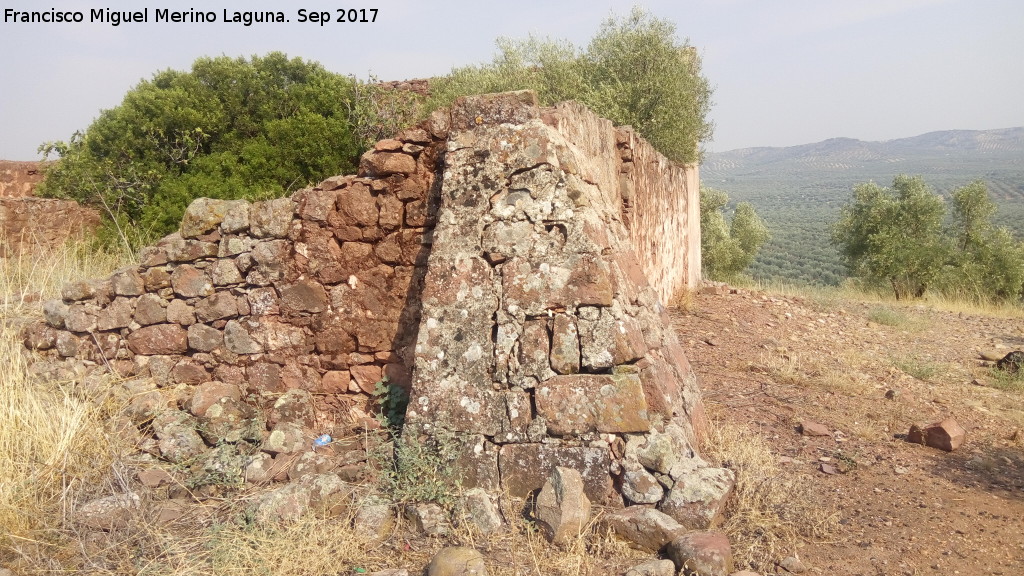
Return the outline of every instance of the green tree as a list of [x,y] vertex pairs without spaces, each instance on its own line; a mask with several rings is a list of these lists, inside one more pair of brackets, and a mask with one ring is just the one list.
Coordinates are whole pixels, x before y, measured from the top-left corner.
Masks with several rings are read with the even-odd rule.
[[731,223],[727,223],[724,212],[729,200],[725,192],[708,188],[700,188],[700,210],[702,265],[705,276],[717,280],[727,280],[735,278],[753,262],[761,246],[771,237],[766,226],[749,203],[739,203],[732,218]]
[[839,221],[832,226],[831,236],[852,275],[874,282],[889,283],[897,299],[909,296],[920,297],[938,278],[948,257],[950,248],[942,227],[945,214],[945,207],[941,197],[932,192],[922,178],[900,175],[894,179],[892,188],[882,188],[872,182],[856,185],[853,202],[842,207]]
[[174,230],[190,200],[200,196],[220,198],[263,198],[279,196],[333,174],[353,170],[362,147],[353,125],[354,93],[357,83],[352,79],[326,71],[321,65],[276,53],[250,58],[199,58],[188,72],[164,70],[130,90],[118,107],[104,111],[85,131],[76,133],[69,141],[46,143],[39,149],[47,155],[60,155],[39,190],[45,196],[71,198],[103,209],[123,238],[131,229],[146,231],[142,239]]
[[432,107],[446,106],[462,95],[523,89],[534,89],[543,104],[549,105],[574,98],[618,125],[631,125],[669,159],[685,163],[699,162],[701,155],[700,143],[712,137],[713,125],[707,118],[711,103],[712,88],[701,72],[701,62],[696,50],[686,41],[677,41],[675,25],[669,21],[656,18],[636,7],[627,17],[607,19],[584,51],[567,42],[533,38],[522,40],[498,39],[498,54],[491,63],[457,69],[432,83]]
[[949,234],[956,246],[952,264],[946,283],[949,290],[957,293],[996,300],[1008,300],[1024,296],[1024,243],[1016,241],[1008,229],[991,225],[991,219],[998,209],[989,197],[987,186],[981,181],[975,181],[953,191],[952,196],[953,214]]

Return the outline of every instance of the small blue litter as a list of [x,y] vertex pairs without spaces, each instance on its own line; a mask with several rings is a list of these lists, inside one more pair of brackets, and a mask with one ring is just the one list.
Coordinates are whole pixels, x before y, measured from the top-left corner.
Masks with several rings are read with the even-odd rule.
[[322,447],[327,445],[332,442],[332,437],[328,434],[323,434],[315,439],[312,444],[316,447]]

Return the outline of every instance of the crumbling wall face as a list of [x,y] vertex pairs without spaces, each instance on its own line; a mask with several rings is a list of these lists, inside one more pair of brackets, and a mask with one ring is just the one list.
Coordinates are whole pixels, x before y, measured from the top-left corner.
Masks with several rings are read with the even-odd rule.
[[628,127],[614,128],[610,121],[597,116],[577,102],[566,102],[544,112],[545,121],[551,125],[586,158],[598,160],[587,164],[584,179],[596,185],[604,194],[601,200],[620,205],[623,223],[628,231],[628,237],[640,266],[662,303],[669,303],[678,290],[685,288],[694,288],[701,282],[701,267],[699,213],[699,170],[697,165],[679,165],[668,160],[649,143]]
[[179,231],[142,252],[141,264],[120,270],[108,278],[65,286],[62,299],[45,303],[45,321],[28,329],[25,344],[49,354],[53,371],[84,362],[108,367],[128,380],[120,384],[141,424],[153,418],[162,456],[175,462],[202,456],[207,448],[245,439],[269,457],[309,451],[313,437],[324,432],[340,438],[357,428],[376,427],[374,391],[381,379],[409,388],[413,345],[419,323],[419,298],[434,219],[435,173],[443,158],[444,123],[433,134],[424,129],[407,130],[396,139],[382,141],[362,158],[359,176],[338,176],[286,198],[261,202],[198,199],[188,208]]
[[60,247],[70,238],[74,238],[95,230],[100,221],[99,214],[94,210],[84,207],[73,201],[25,197],[0,198],[0,257],[10,257],[29,252],[40,252]]
[[[672,330],[664,307],[638,264],[621,211],[615,134],[610,125],[579,106],[540,110],[531,91],[461,99],[453,109],[444,180],[422,299],[421,320],[414,363],[413,392],[406,420],[409,435],[455,433],[464,439],[460,465],[468,484],[523,498],[540,488],[555,465],[573,467],[582,473],[589,498],[600,502],[658,504],[690,526],[707,525],[722,502],[694,504],[681,495],[687,478],[691,489],[703,483],[690,473],[699,470],[730,484],[729,471],[709,468],[697,455],[696,440],[706,422],[695,379]],[[579,147],[565,137],[570,125],[596,145]],[[644,460],[644,450],[667,454],[665,461]],[[685,501],[702,512],[674,510],[675,503]]]
[[45,163],[29,161],[12,161],[0,160],[0,198],[18,198],[32,196],[34,188],[43,178],[43,169]]
[[632,130],[619,130],[619,137],[623,163],[621,168],[625,217],[630,239],[641,265],[662,301],[668,304],[680,289],[697,287],[702,280],[701,259],[699,165],[678,165],[668,160]]

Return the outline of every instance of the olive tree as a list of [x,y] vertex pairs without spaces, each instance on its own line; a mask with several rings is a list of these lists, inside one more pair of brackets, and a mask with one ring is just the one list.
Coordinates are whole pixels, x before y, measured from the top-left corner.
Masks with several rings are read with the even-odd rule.
[[619,125],[630,125],[668,158],[681,163],[699,162],[701,155],[700,144],[711,137],[713,126],[708,119],[713,89],[702,73],[699,55],[689,42],[678,40],[674,24],[635,8],[627,17],[607,19],[584,50],[568,42],[531,37],[525,40],[498,39],[498,53],[490,63],[459,68],[432,82],[432,107],[446,106],[462,95],[523,89],[535,89],[542,104],[549,105],[572,98]]
[[853,202],[842,207],[840,219],[832,227],[832,240],[837,246],[851,274],[875,282],[888,283],[897,299],[909,296],[920,297],[939,276],[949,253],[949,245],[943,231],[945,208],[942,198],[931,191],[922,178],[900,175],[894,179],[892,188],[883,188],[872,182],[857,185],[853,192]]
[[760,248],[771,236],[767,228],[750,203],[738,203],[730,223],[726,221],[724,210],[729,200],[727,194],[718,190],[707,188],[701,188],[700,197],[702,267],[706,277],[717,280],[727,280],[735,278],[753,262]]

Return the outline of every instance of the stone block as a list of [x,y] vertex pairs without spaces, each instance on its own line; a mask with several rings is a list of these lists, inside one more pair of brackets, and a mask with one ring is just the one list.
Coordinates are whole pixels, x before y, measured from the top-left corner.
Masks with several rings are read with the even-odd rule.
[[119,271],[112,275],[111,279],[115,295],[122,296],[139,296],[145,292],[145,283],[139,272],[133,268]]
[[688,574],[692,573],[704,576],[729,576],[733,571],[733,563],[730,543],[727,536],[721,532],[691,532],[678,537],[670,542],[666,549],[667,556],[674,564],[677,570]]
[[580,344],[575,318],[565,314],[556,314],[553,319],[552,338],[550,353],[550,361],[552,370],[559,374],[577,374],[580,369]]
[[174,299],[167,303],[166,314],[167,322],[178,324],[183,326],[187,326],[195,323],[196,319],[194,307],[188,304],[184,300]]
[[214,291],[213,283],[205,271],[190,265],[184,264],[176,267],[171,274],[170,282],[174,293],[181,297],[185,298],[204,297],[212,295]]
[[280,198],[272,200],[254,203],[250,210],[250,230],[252,235],[257,238],[286,238],[290,229],[294,213],[294,205],[291,198]]
[[134,354],[151,355],[159,355],[182,354],[188,350],[188,338],[186,330],[176,324],[155,324],[142,327],[130,334],[126,339],[129,348]]
[[693,464],[700,459],[683,459],[675,465],[670,475],[674,482],[673,487],[663,501],[659,504],[658,509],[672,517],[691,530],[703,530],[717,526],[720,522],[722,513],[735,485],[735,476],[732,471],[724,468],[714,468],[701,463]]
[[931,447],[949,452],[955,450],[961,446],[966,436],[966,431],[952,418],[947,418],[943,420],[924,427],[913,425],[907,436],[907,442],[923,444]]
[[197,321],[207,323],[222,319],[233,317],[239,315],[237,297],[226,291],[219,291],[210,296],[199,301],[194,308]]
[[611,511],[602,516],[601,525],[609,529],[617,536],[629,542],[652,552],[658,552],[671,541],[685,533],[687,529],[669,516],[655,509],[641,506],[630,506],[619,510]]
[[137,323],[144,326],[154,324],[166,322],[167,320],[166,302],[156,294],[145,294],[137,298],[133,319]]
[[602,504],[609,502],[612,485],[609,473],[610,457],[606,449],[591,447],[570,447],[545,444],[508,444],[501,447],[498,460],[502,488],[515,498],[526,498],[542,487],[556,466],[561,466],[574,469],[581,474],[586,495],[593,503]]
[[280,290],[280,306],[283,312],[299,312],[318,313],[326,310],[328,302],[327,294],[322,284],[309,280],[301,280],[293,284],[282,286]]
[[366,152],[360,159],[359,174],[362,176],[382,178],[396,174],[407,175],[416,172],[416,160],[411,156],[400,152],[374,151]]
[[205,324],[197,324],[189,325],[187,329],[188,347],[193,350],[204,352],[210,352],[224,345],[224,336],[223,332]]
[[98,312],[96,318],[96,328],[103,331],[115,330],[127,327],[132,322],[135,305],[135,298],[116,297],[109,305]]
[[229,201],[209,198],[197,198],[191,202],[184,213],[180,228],[182,238],[196,238],[218,228],[223,221],[231,205]]
[[591,503],[585,494],[582,477],[579,472],[571,468],[557,466],[548,478],[536,499],[536,517],[549,541],[557,545],[567,545],[582,535],[587,527],[591,516]]
[[630,433],[645,432],[650,429],[650,423],[639,377],[634,374],[581,374],[555,376],[538,387],[536,395],[537,413],[546,419],[549,432],[556,435],[582,434],[595,431],[609,433]]

